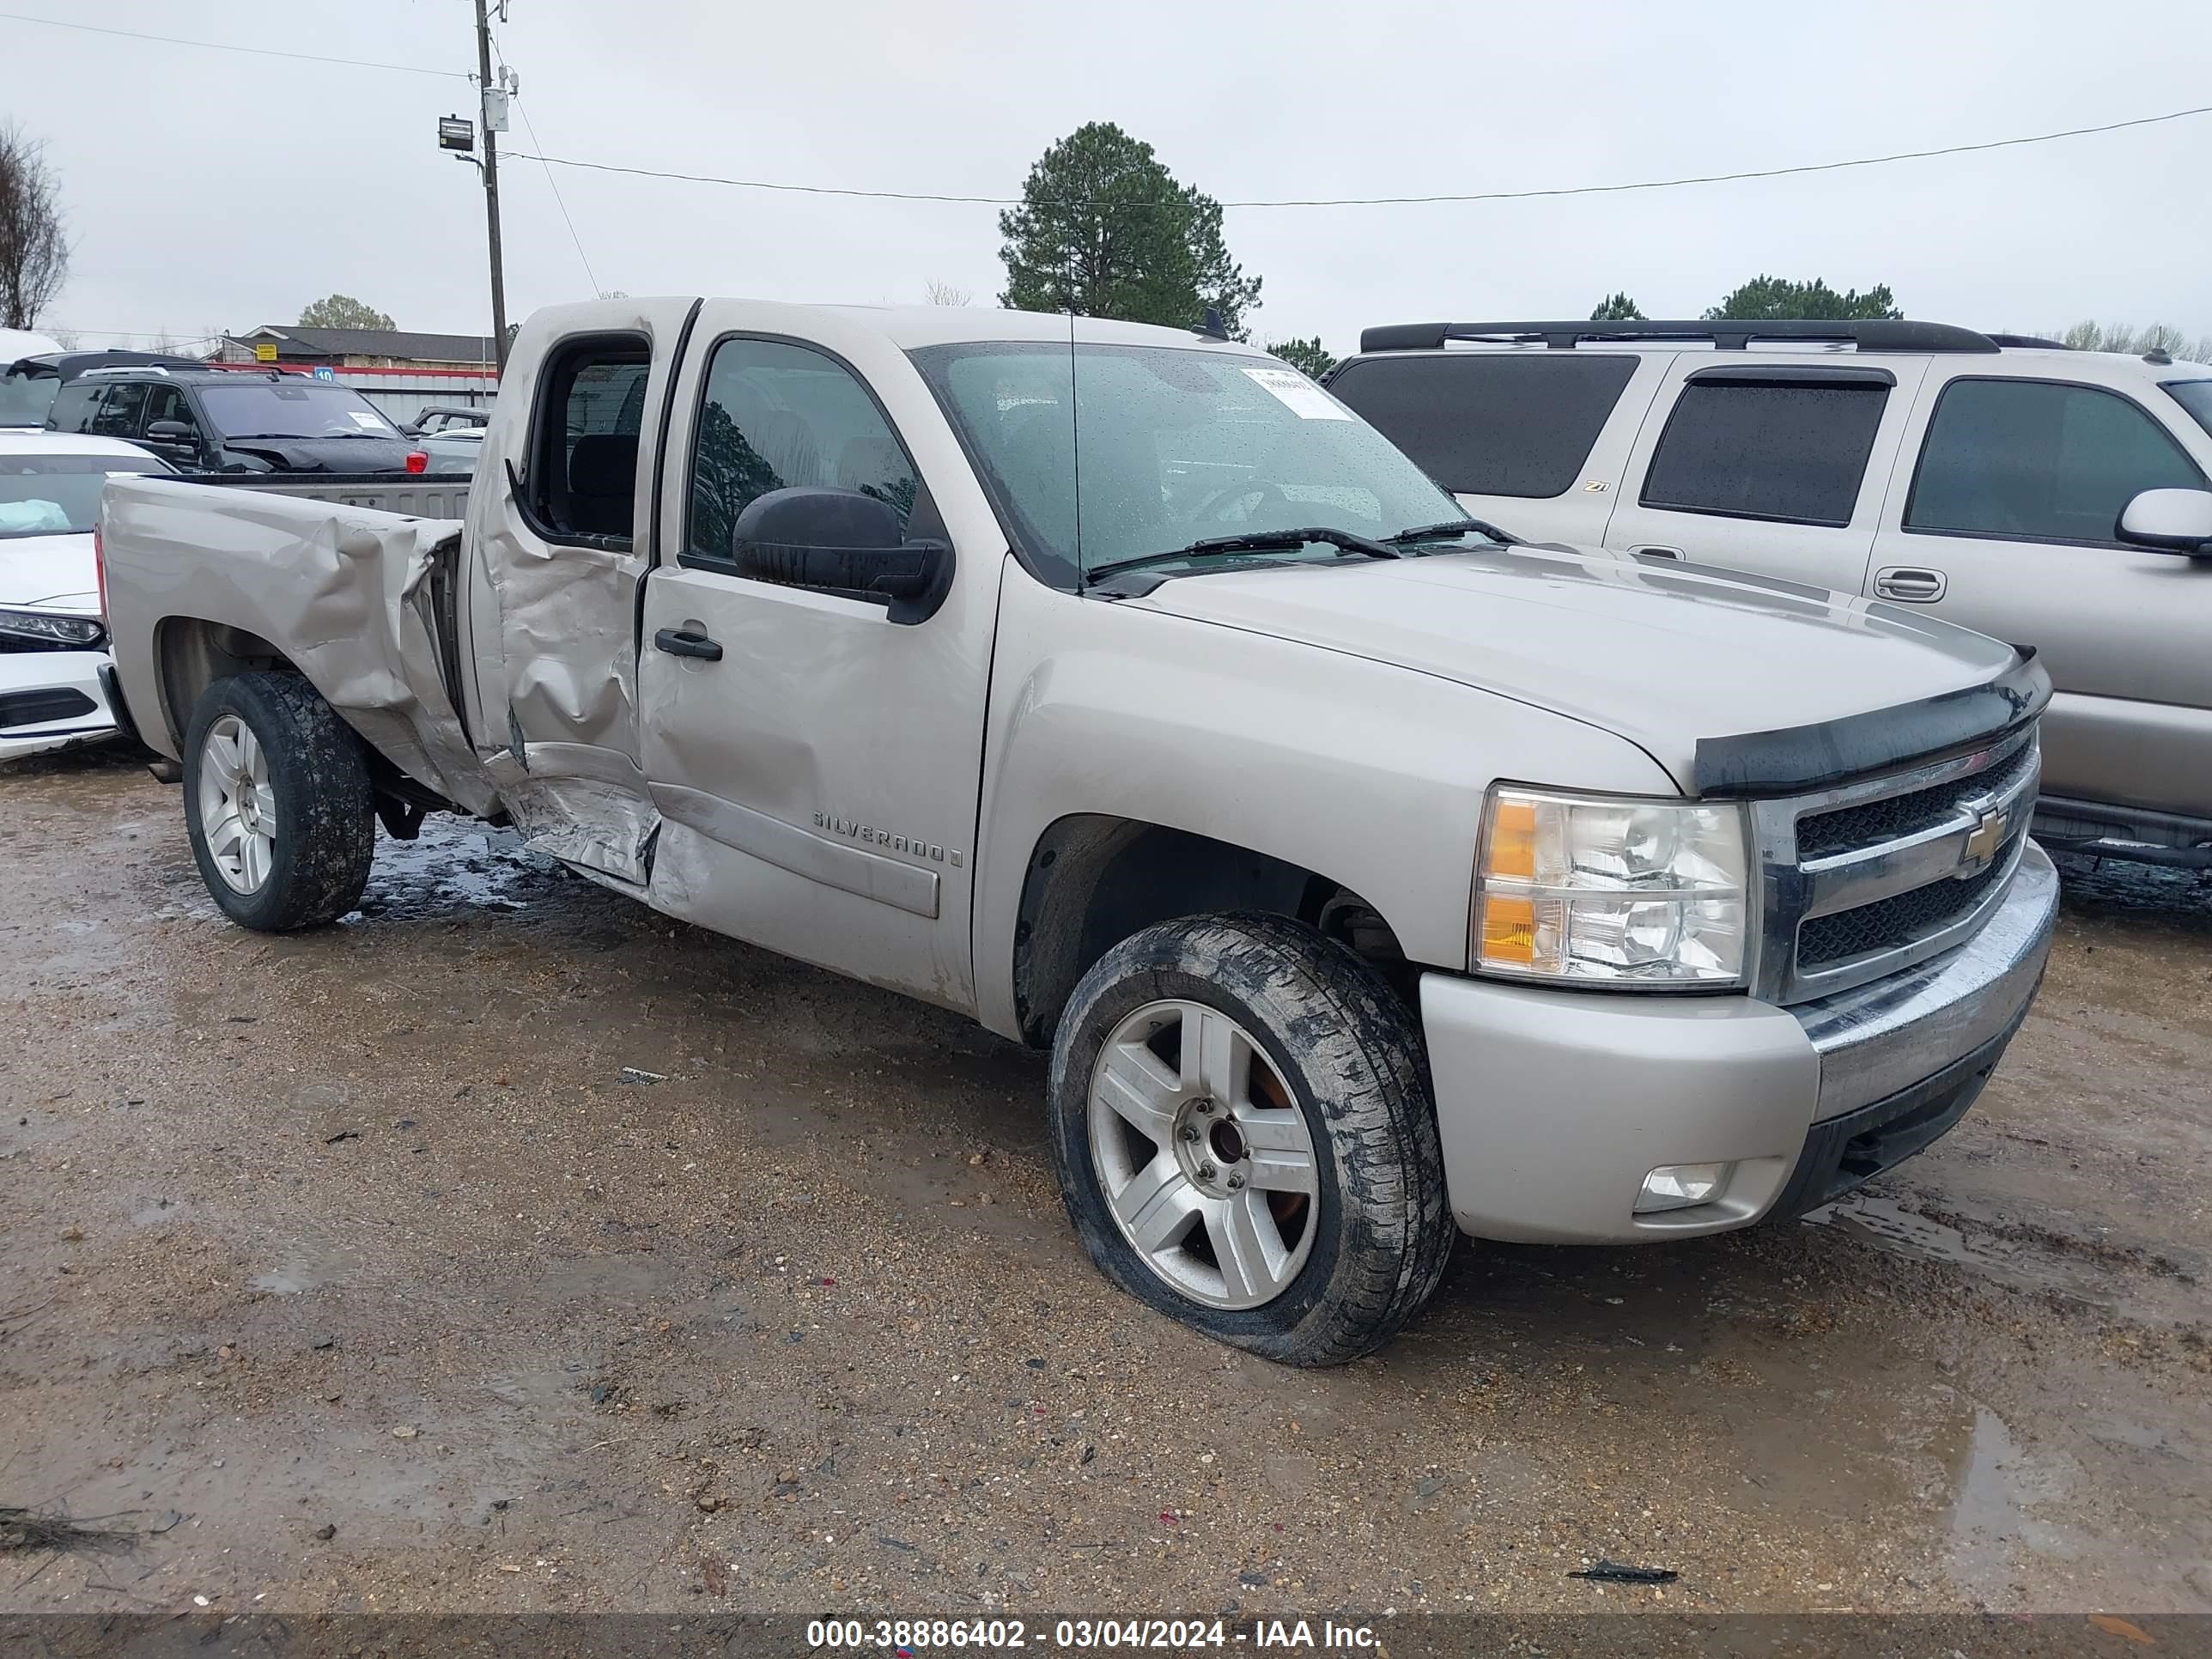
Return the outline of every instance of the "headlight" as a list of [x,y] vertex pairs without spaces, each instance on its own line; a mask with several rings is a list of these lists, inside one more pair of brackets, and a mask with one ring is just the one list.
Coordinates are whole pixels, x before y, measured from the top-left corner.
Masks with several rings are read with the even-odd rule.
[[93,648],[100,646],[106,639],[105,629],[98,619],[37,611],[0,610],[0,635],[42,645],[57,645],[68,647]]
[[1690,802],[1579,797],[1502,786],[1491,791],[1486,807],[1472,919],[1474,970],[1504,975],[1659,988],[1723,987],[1744,983],[1748,908],[1745,820],[1739,806]]

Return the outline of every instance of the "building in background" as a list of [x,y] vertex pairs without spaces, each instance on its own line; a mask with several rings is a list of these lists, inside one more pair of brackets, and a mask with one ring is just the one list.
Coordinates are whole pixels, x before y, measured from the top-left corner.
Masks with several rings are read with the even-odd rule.
[[499,386],[490,336],[440,334],[411,331],[266,325],[237,335],[225,335],[213,361],[225,364],[260,364],[324,374],[361,392],[396,422],[409,422],[426,406],[489,407]]

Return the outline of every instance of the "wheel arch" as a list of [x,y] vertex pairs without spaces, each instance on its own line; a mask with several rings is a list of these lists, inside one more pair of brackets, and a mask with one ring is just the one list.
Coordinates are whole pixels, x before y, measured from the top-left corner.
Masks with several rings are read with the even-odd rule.
[[198,617],[177,616],[162,618],[154,631],[154,653],[161,721],[181,757],[185,736],[199,699],[214,682],[229,676],[259,670],[300,672],[288,656],[272,642],[247,629]]
[[1395,981],[1406,960],[1389,924],[1352,888],[1317,872],[1271,854],[1175,827],[1108,814],[1072,813],[1048,824],[1030,852],[1013,937],[1012,981],[1021,1037],[1034,1048],[1049,1048],[1061,1013],[1082,975],[1117,943],[1154,924],[1178,917],[1234,910],[1265,912],[1290,917],[1345,943]]

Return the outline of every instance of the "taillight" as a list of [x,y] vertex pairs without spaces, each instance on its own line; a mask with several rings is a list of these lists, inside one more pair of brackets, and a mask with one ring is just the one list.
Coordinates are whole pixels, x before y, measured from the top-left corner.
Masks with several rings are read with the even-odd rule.
[[93,532],[93,542],[100,611],[104,627],[108,622],[108,599],[102,534],[100,524],[96,520]]
[[406,455],[404,462],[405,470],[408,473],[419,475],[426,472],[429,457],[426,452],[414,449]]

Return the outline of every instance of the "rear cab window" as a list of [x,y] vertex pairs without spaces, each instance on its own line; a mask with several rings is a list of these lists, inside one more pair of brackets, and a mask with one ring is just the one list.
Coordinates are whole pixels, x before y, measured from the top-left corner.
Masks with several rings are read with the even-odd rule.
[[1850,525],[1895,378],[1887,370],[1875,368],[1818,368],[1760,364],[1700,368],[1683,384],[1654,453],[1639,496],[1642,506],[1657,509],[1838,527]]
[[1440,485],[1455,493],[1549,499],[1572,489],[1638,363],[1636,355],[1573,352],[1438,352],[1355,359],[1330,378],[1328,389],[1389,438]]
[[544,540],[611,550],[629,550],[635,521],[640,438],[651,365],[651,342],[642,334],[610,334],[563,341],[550,355],[534,415],[524,505],[528,526]]

